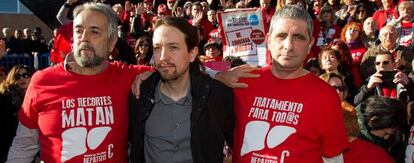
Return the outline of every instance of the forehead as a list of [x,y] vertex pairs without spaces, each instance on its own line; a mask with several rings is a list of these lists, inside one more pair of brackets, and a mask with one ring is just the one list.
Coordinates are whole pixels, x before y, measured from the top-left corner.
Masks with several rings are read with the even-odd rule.
[[299,19],[281,18],[279,19],[277,19],[276,22],[274,22],[272,27],[274,32],[273,31],[272,35],[280,33],[284,33],[301,34],[307,36],[305,37],[309,37],[309,34],[307,30],[307,24],[305,20]]
[[383,27],[380,31],[380,35],[390,34],[394,34],[395,32],[393,28],[388,26]]
[[161,25],[161,26],[155,29],[153,36],[153,45],[160,44],[180,43],[184,43],[185,41],[185,35],[178,29],[172,26],[165,25]]
[[382,55],[377,55],[375,59],[375,61],[391,61],[391,56],[389,55],[384,55],[386,54]]
[[202,6],[200,5],[192,5],[192,9],[194,10],[195,9],[200,9],[201,11]]
[[85,10],[81,12],[74,18],[74,27],[85,27],[83,28],[92,27],[97,27],[103,29],[107,29],[108,24],[108,20],[105,15],[99,12],[95,11],[87,10]]

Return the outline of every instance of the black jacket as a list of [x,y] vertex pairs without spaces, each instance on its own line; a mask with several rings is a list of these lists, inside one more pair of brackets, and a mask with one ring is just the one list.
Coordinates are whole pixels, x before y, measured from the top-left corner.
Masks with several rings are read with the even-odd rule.
[[[205,76],[199,75],[191,75],[191,83],[192,109],[190,117],[191,123],[191,136],[190,141],[193,160],[194,163],[223,163],[223,151],[224,141],[227,141],[232,147],[233,141],[234,115],[233,112],[233,97],[232,90],[215,80]],[[145,122],[151,113],[154,103],[154,94],[155,88],[160,78],[160,74],[156,71],[146,80],[142,84],[140,89],[141,91],[139,101],[131,94],[129,100],[130,113],[129,136],[131,143],[131,154],[130,158],[132,163],[144,163],[144,144]]]

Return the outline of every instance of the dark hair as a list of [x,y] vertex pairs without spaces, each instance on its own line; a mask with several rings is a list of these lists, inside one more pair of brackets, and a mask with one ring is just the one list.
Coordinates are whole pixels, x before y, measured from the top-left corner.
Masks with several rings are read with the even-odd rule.
[[378,130],[382,129],[389,128],[399,127],[407,123],[407,118],[404,104],[399,100],[381,96],[374,96],[369,98],[361,104],[361,111],[363,118],[363,123],[365,123],[369,130]]
[[[147,64],[148,65],[151,59],[153,54],[152,41],[150,37],[145,35],[143,36],[142,36],[138,38],[134,47],[134,53],[137,54],[138,52],[139,46],[145,41],[147,41],[149,46],[149,48],[147,54],[145,54],[144,60],[145,64]],[[140,54],[139,54],[140,56],[142,55]]]
[[[187,46],[187,51],[189,52],[195,48],[198,48],[199,42],[198,34],[197,33],[192,25],[188,23],[189,22],[185,19],[172,16],[164,16],[156,22],[154,27],[154,31],[159,27],[163,25],[174,27],[183,33],[185,37],[185,42]],[[190,63],[190,73],[200,73],[201,62],[200,61],[196,55],[196,57],[194,61]]]
[[383,52],[385,53],[380,53],[376,54],[375,58],[381,55],[386,55],[390,56],[392,63],[396,62],[395,61],[394,55],[393,54],[388,52]]

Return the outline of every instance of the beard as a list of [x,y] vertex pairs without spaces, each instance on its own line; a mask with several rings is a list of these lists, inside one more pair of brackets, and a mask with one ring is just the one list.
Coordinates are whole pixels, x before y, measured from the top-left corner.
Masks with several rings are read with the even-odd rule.
[[[91,46],[85,43],[86,44],[81,44],[74,52],[74,56],[76,63],[82,67],[88,68],[92,68],[97,66],[101,64],[104,60],[105,59],[97,55],[95,50],[94,47]],[[92,52],[92,54],[91,55],[87,54],[82,54],[81,51],[83,50],[87,50]]]
[[[175,64],[169,63],[160,63],[156,65],[157,69],[159,72],[161,76],[161,78],[163,82],[168,81],[172,81],[177,80],[181,77],[188,71],[188,67],[182,71],[179,72],[177,69]],[[173,70],[162,70],[161,68],[166,66],[171,67],[169,68]]]

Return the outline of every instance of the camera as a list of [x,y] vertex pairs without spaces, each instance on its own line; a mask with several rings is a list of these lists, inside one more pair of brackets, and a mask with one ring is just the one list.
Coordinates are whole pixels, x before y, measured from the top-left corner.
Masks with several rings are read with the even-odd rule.
[[382,83],[379,85],[383,88],[394,88],[396,87],[396,83],[393,82],[394,78],[394,77],[398,71],[392,70],[394,71],[380,71],[380,74],[383,76],[381,77]]

